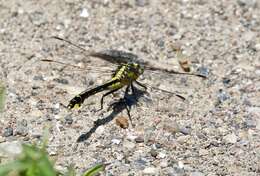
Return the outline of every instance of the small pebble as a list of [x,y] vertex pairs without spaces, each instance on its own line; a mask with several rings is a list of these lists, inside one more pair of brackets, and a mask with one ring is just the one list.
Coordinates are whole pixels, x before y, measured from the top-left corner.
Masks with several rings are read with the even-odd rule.
[[208,150],[204,149],[200,149],[199,151],[199,155],[202,156],[208,155]]
[[162,145],[160,143],[156,143],[151,146],[155,149],[163,148],[162,147]]
[[40,11],[34,11],[30,14],[30,18],[33,24],[37,26],[39,26],[45,24],[47,21],[46,17],[45,19],[46,15],[45,17],[44,12]]
[[182,161],[178,161],[178,166],[180,169],[184,168],[184,163]]
[[148,167],[143,170],[143,174],[155,175],[159,173],[159,169],[154,167]]
[[105,130],[104,126],[99,126],[96,131],[97,134],[102,135],[103,134]]
[[150,127],[145,129],[144,142],[146,143],[151,139],[153,138],[153,133],[155,129],[155,127]]
[[258,0],[237,0],[238,4],[241,6],[245,6],[254,7],[256,5],[257,1]]
[[180,129],[180,133],[185,134],[183,135],[187,135],[191,133],[191,129],[190,128],[182,127]]
[[61,78],[56,78],[52,80],[61,84],[69,84],[69,81],[67,79]]
[[228,78],[223,78],[223,80],[222,81],[225,86],[229,86],[227,85],[232,81]]
[[251,31],[246,31],[248,32],[244,32],[242,35],[242,38],[246,41],[251,41],[255,39],[256,35],[256,33]]
[[258,51],[260,51],[260,43],[259,43],[255,45],[255,49]]
[[209,69],[207,67],[201,66],[203,67],[199,67],[198,70],[199,74],[204,75],[202,76],[208,77],[209,75]]
[[230,133],[232,134],[229,134],[225,136],[224,136],[223,140],[227,143],[229,143],[233,144],[237,142],[237,137],[234,133]]
[[135,142],[138,143],[143,143],[144,142],[144,138],[140,136],[139,135],[136,139],[135,137]]
[[116,124],[122,128],[125,129],[129,127],[129,125],[128,118],[121,116],[116,119]]
[[190,138],[190,136],[188,135],[184,136],[180,136],[177,138],[177,142],[181,144],[183,144],[187,142]]
[[36,131],[32,131],[31,134],[32,137],[35,138],[41,138],[43,134],[41,133],[43,132]]
[[89,13],[87,9],[85,8],[83,8],[80,14],[80,17],[86,18],[89,17]]
[[110,141],[114,144],[119,145],[121,141],[122,140],[117,139],[113,139]]
[[33,80],[38,80],[43,81],[44,80],[42,75],[37,75],[33,77]]
[[159,152],[157,157],[161,159],[167,158],[165,157],[167,156],[166,153],[162,152]]
[[161,168],[165,168],[169,165],[168,164],[167,160],[162,160],[164,161],[160,162],[160,166]]
[[180,131],[180,127],[179,127],[178,123],[172,120],[168,120],[164,122],[163,123],[163,129],[168,132],[175,134],[179,132]]
[[164,48],[165,42],[164,44],[164,39],[159,39],[156,43],[159,47]]
[[206,175],[200,172],[193,172],[189,174],[191,175],[189,176],[204,176]]
[[143,170],[149,163],[146,158],[141,158],[134,161],[134,163],[136,168],[140,170]]
[[246,119],[245,122],[245,127],[248,128],[255,128],[257,124],[257,122],[255,120],[251,119]]
[[16,130],[15,130],[17,135],[26,136],[28,134],[28,130],[29,130],[27,126],[27,121],[24,119],[20,121],[17,121],[17,123]]
[[127,139],[131,141],[134,141],[138,136],[135,135],[130,133],[130,134],[127,135]]
[[224,91],[225,90],[220,89],[217,96],[218,100],[218,103],[222,103],[230,98],[230,95]]
[[143,7],[149,4],[147,3],[150,1],[144,0],[136,0],[136,6]]
[[70,114],[64,117],[65,121],[65,123],[71,125],[73,123],[73,119],[71,115]]
[[150,152],[151,156],[152,156],[156,158],[158,154],[157,150],[153,149],[152,148]]
[[8,137],[13,135],[13,128],[12,127],[8,127],[3,130],[3,135],[4,137]]
[[45,102],[43,100],[39,100],[36,104],[36,108],[39,110],[44,110],[46,107]]
[[126,140],[123,142],[123,147],[128,149],[131,150],[131,149],[135,148],[136,145],[134,144],[136,143]]

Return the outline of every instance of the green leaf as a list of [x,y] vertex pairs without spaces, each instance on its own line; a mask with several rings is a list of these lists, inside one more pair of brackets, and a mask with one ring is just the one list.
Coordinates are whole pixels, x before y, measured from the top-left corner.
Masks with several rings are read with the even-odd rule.
[[99,164],[95,166],[86,171],[83,175],[84,176],[94,176],[100,172],[100,171],[104,171],[105,169],[106,164]]
[[34,145],[32,145],[24,144],[22,153],[18,159],[8,164],[7,164],[0,166],[0,176],[5,175],[6,175],[12,171],[16,171],[19,176],[57,176],[57,173],[53,166],[53,163],[49,160],[48,155],[45,149],[41,149]]

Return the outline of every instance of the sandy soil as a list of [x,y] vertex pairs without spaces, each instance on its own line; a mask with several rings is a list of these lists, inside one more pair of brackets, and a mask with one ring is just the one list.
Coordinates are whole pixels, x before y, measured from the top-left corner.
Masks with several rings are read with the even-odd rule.
[[[38,1],[28,0],[0,0],[0,73],[2,82],[6,85],[7,91],[6,107],[0,122],[0,145],[15,142],[35,142],[40,140],[44,127],[49,127],[50,135],[48,152],[57,159],[56,166],[63,169],[72,163],[79,173],[98,162],[109,162],[105,175],[191,175],[195,176],[210,175],[260,175],[260,22],[260,3],[255,0],[211,0],[160,0],[128,0],[94,0],[90,1],[74,0],[42,0]],[[140,81],[152,87],[158,87],[172,91],[176,91],[187,98],[185,102],[174,96],[149,88],[149,94],[140,95],[137,103],[132,103],[131,112],[134,126],[123,129],[117,126],[114,119],[120,116],[127,117],[125,110],[119,113],[108,109],[108,105],[122,97],[123,91],[118,95],[107,97],[105,101],[105,109],[98,111],[101,94],[89,98],[80,110],[69,111],[64,107],[73,96],[87,88],[98,85],[109,79],[114,66],[107,62],[85,56],[74,48],[49,37],[58,36],[69,39],[89,50],[118,49],[132,52],[143,58],[161,62],[171,62],[170,67],[181,71],[171,45],[179,45],[191,63],[192,71],[208,75],[208,79],[146,71]],[[58,64],[42,62],[41,59],[50,59],[79,66],[84,69],[75,68]],[[79,143],[75,142],[81,134],[88,134],[87,139]]]

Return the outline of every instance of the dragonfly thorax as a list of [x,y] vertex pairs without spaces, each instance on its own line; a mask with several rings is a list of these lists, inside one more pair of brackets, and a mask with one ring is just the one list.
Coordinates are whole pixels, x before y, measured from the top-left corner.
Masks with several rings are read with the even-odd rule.
[[131,62],[129,63],[123,64],[119,66],[111,78],[115,80],[116,79],[120,81],[122,87],[126,85],[128,85],[132,82],[138,79],[138,78],[142,73],[143,75],[144,70],[142,66],[140,64]]

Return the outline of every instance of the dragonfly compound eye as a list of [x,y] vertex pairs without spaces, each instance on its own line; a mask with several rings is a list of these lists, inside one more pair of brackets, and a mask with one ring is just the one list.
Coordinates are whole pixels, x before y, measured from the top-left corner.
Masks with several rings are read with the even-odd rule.
[[144,69],[140,64],[136,63],[132,63],[131,67],[129,68],[133,70],[130,70],[140,75],[143,74],[144,70]]
[[80,107],[83,102],[82,103],[82,98],[79,96],[78,96],[74,97],[74,98],[70,100],[68,107],[70,109],[75,109]]

